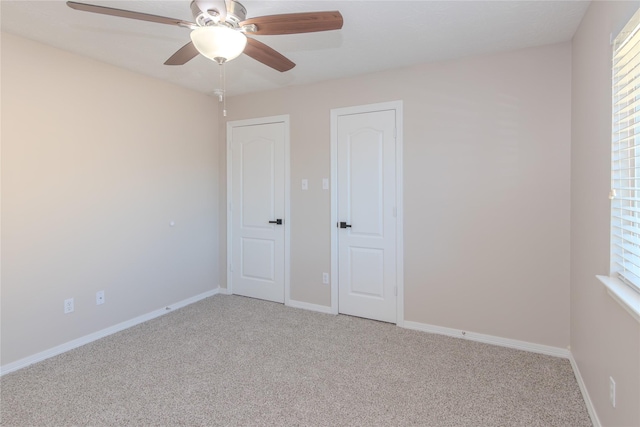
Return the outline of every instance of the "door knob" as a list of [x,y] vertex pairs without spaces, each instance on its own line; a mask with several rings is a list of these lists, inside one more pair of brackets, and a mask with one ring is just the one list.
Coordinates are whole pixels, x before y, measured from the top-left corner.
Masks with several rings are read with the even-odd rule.
[[339,228],[349,228],[353,227],[351,225],[346,223],[347,222],[339,222],[338,225]]
[[269,221],[270,224],[274,224],[281,225],[283,224],[283,220],[282,219],[278,219],[274,221]]

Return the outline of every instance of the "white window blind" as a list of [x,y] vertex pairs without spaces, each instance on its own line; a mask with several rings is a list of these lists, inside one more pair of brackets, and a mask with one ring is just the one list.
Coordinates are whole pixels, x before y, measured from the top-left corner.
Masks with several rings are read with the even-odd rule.
[[633,17],[614,41],[613,64],[613,111],[612,134],[612,186],[611,197],[612,201],[611,248],[612,273],[640,292],[640,30],[640,10]]

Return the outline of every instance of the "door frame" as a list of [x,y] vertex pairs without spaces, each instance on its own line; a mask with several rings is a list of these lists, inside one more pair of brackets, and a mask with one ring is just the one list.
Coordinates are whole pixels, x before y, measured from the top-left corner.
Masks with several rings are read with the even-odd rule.
[[232,153],[231,146],[232,142],[233,128],[240,127],[278,123],[284,124],[284,209],[284,304],[289,306],[290,298],[290,232],[291,226],[290,203],[290,119],[289,115],[274,116],[250,119],[231,121],[227,122],[226,130],[227,172],[226,200],[227,222],[227,248],[226,252],[227,260],[227,280],[226,285],[228,294],[233,294],[233,287],[231,270],[232,264],[232,241],[233,237],[232,226],[232,172]]
[[331,220],[330,224],[331,234],[331,314],[338,314],[338,230],[336,226],[338,220],[337,167],[338,120],[340,116],[389,110],[396,110],[396,145],[395,150],[396,172],[396,281],[397,290],[396,303],[396,326],[404,326],[404,286],[403,253],[403,141],[403,100],[394,101],[357,106],[332,109],[330,118],[331,124]]

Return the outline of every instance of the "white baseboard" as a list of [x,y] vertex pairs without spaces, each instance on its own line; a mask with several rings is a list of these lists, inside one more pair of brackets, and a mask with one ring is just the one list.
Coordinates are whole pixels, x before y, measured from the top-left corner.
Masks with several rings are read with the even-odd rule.
[[0,367],[0,376],[20,369],[89,343],[147,321],[155,318],[174,310],[191,304],[203,299],[220,293],[219,288],[214,289],[175,303],[129,320],[125,321],[104,329],[35,354]]
[[[404,328],[454,337],[526,351],[569,359],[594,427],[602,427],[577,364],[570,351],[566,349],[510,339],[449,328],[410,321],[403,321],[399,326]],[[7,374],[102,338],[163,315],[169,312],[189,305],[208,297],[218,294],[231,295],[227,288],[217,288],[167,306],[74,340],[5,365],[0,366],[0,376]],[[287,306],[329,314],[333,314],[331,307],[293,300],[288,300]]]
[[570,358],[571,352],[567,349],[510,339],[466,331],[409,321],[404,321],[403,327],[405,328],[470,340],[490,344],[511,348],[537,353],[564,358]]
[[586,386],[580,372],[577,364],[570,350],[562,348],[549,346],[516,340],[465,331],[432,325],[409,321],[404,321],[402,327],[415,330],[443,335],[506,347],[568,359],[570,362],[590,417],[594,427],[602,427],[594,406],[591,400]]
[[326,306],[320,305],[299,301],[289,299],[286,305],[290,307],[304,309],[323,313],[328,314],[333,314],[330,306]]
[[577,363],[572,355],[570,355],[569,360],[571,364],[575,376],[587,408],[591,420],[594,427],[600,427],[602,426],[596,412],[595,408],[588,392],[588,390],[579,370]]

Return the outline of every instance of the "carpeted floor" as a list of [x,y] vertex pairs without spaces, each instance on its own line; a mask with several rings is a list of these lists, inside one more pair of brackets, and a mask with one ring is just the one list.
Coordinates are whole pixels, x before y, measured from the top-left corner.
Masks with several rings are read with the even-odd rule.
[[568,360],[399,328],[394,325],[346,316],[332,316],[242,297],[218,295],[0,378],[0,413],[2,426],[149,426],[153,425],[264,426],[592,426]]

